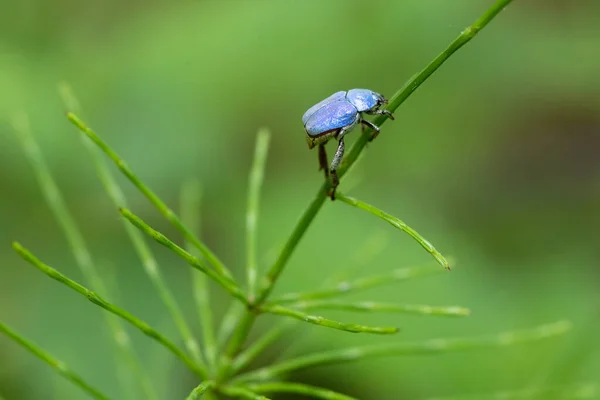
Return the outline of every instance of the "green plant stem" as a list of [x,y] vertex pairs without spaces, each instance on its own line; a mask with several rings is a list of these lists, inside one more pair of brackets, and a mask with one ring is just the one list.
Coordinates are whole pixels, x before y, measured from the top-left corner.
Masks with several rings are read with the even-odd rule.
[[214,387],[215,386],[215,382],[211,380],[202,383],[193,389],[191,393],[186,397],[186,400],[196,400],[200,398],[206,391]]
[[300,309],[332,309],[363,312],[383,312],[402,313],[422,315],[440,316],[461,317],[470,316],[471,310],[467,308],[456,306],[441,306],[419,305],[409,305],[388,303],[364,301],[362,302],[350,302],[334,300],[317,300],[315,301],[309,301],[290,304],[289,307]]
[[[465,29],[453,42],[420,72],[410,79],[405,86],[393,95],[390,100],[387,109],[393,112],[445,62],[450,56],[476,36],[478,32],[482,29],[502,10],[513,0],[499,0],[470,26]],[[332,184],[327,180],[318,191],[314,200],[302,215],[279,256],[268,272],[264,280],[257,300],[259,304],[267,298],[272,290],[275,282],[280,275],[287,262],[306,231],[325,201]],[[346,155],[338,173],[341,179],[357,159],[371,137],[372,129],[367,129],[364,134],[360,136],[355,144]],[[389,118],[385,115],[379,115],[373,120],[374,124],[380,127]]]
[[395,227],[405,232],[418,242],[421,246],[433,256],[440,265],[449,270],[450,268],[447,260],[434,248],[432,244],[423,237],[417,232],[405,223],[399,219],[371,205],[354,198],[346,196],[339,192],[336,192],[336,199],[366,211],[386,221]]
[[256,142],[254,159],[249,178],[248,200],[246,222],[247,248],[247,272],[248,294],[250,301],[253,301],[257,275],[257,258],[256,254],[257,242],[257,227],[260,196],[260,192],[263,182],[269,144],[271,133],[264,128],[258,131]]
[[[472,25],[468,27],[441,53],[420,72],[412,78],[391,98],[387,109],[393,112],[422,84],[453,54],[460,48],[468,42],[484,27],[505,7],[513,0],[499,0]],[[279,255],[262,280],[254,305],[261,305],[269,296],[278,278],[282,272],[293,252],[324,203],[331,189],[331,182],[327,179],[317,192],[315,197],[308,207],[301,216]],[[372,131],[368,129],[358,139],[347,155],[337,174],[342,177],[357,160],[371,135]],[[387,119],[387,115],[379,115],[373,122],[380,127]]]
[[160,213],[180,231],[186,239],[190,241],[202,254],[211,265],[223,276],[233,280],[231,272],[227,268],[209,248],[196,237],[192,233],[181,221],[177,215],[152,191],[133,172],[120,156],[90,128],[73,113],[69,112],[66,117],[82,132],[87,136],[114,162],[117,167],[144,195],[157,209]]
[[0,321],[0,332],[4,334],[53,368],[61,375],[75,384],[85,391],[95,399],[108,400],[108,397],[84,381],[79,375],[74,372],[63,362],[57,359],[42,349],[26,339],[21,335],[13,330],[8,326]]
[[[123,219],[123,225],[146,272],[171,316],[189,352],[202,369],[206,368],[197,342],[194,338],[179,306],[163,277],[158,264],[149,247],[145,242],[142,234]],[[127,202],[123,192],[112,175],[100,154],[89,138],[82,134],[82,141],[92,157],[100,180],[109,197],[117,208],[127,207]],[[64,83],[59,87],[64,102],[71,111],[79,112],[79,104],[69,84]]]
[[135,226],[157,242],[168,248],[183,259],[190,265],[206,274],[227,291],[231,295],[245,304],[249,303],[244,293],[234,281],[208,267],[199,259],[195,257],[173,242],[161,233],[153,229],[140,218],[127,209],[121,207],[120,213]]
[[342,295],[367,289],[390,284],[396,282],[406,280],[413,278],[427,276],[441,273],[445,271],[437,267],[414,267],[397,269],[387,273],[361,278],[350,281],[343,281],[338,283],[334,286],[310,292],[305,292],[289,293],[277,298],[273,299],[271,303],[283,304],[336,297]]
[[319,316],[310,315],[297,310],[277,305],[264,305],[260,307],[260,311],[292,318],[309,323],[317,325],[354,333],[392,334],[398,333],[398,328],[394,327],[380,327],[343,323],[335,321]]
[[247,388],[227,385],[220,387],[220,391],[227,396],[245,399],[250,400],[271,400],[268,398],[253,392]]
[[[59,188],[54,179],[38,145],[31,132],[28,119],[24,113],[13,120],[13,125],[27,157],[35,172],[44,197],[56,220],[59,224],[65,236],[78,267],[87,283],[96,291],[106,296],[110,296],[107,286],[98,272],[81,232],[70,212]],[[143,371],[140,361],[130,344],[130,338],[120,321],[107,314],[105,320],[117,349],[132,367],[146,396],[151,399],[157,399],[148,377]]]
[[[196,303],[200,318],[202,329],[204,345],[204,350],[209,367],[213,368],[216,362],[217,347],[215,336],[215,330],[210,302],[210,289],[205,274],[199,272],[195,270],[191,270],[192,274],[192,282],[193,296]],[[188,182],[182,186],[180,200],[181,200],[180,209],[182,220],[196,237],[200,237],[200,218],[201,190],[199,182],[194,180]],[[193,255],[197,251],[193,245],[188,241],[186,241],[186,250]]]
[[163,335],[151,327],[145,322],[134,316],[126,310],[120,308],[104,299],[97,294],[45,264],[17,242],[13,242],[12,247],[21,257],[51,278],[60,282],[85,297],[91,302],[119,317],[128,322],[145,334],[164,346],[188,366],[189,369],[200,376],[204,375],[205,371],[199,368],[197,364],[191,359],[179,348]]
[[247,388],[257,393],[292,393],[304,395],[315,398],[327,400],[358,400],[355,398],[329,390],[304,384],[287,382],[268,382],[270,383],[252,384],[247,385]]
[[564,334],[572,327],[569,321],[560,321],[559,322],[543,325],[529,330],[513,331],[479,337],[444,339],[433,339],[420,342],[390,343],[335,350],[303,356],[250,372],[238,376],[233,382],[237,384],[254,380],[262,380],[273,379],[282,374],[311,367],[356,361],[379,356],[446,353],[445,352],[486,348],[503,347],[520,344],[534,342]]

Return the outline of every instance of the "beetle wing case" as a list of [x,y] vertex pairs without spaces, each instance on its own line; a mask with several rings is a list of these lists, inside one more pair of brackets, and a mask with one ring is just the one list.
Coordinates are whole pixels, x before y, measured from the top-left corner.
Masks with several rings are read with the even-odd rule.
[[313,106],[306,111],[302,118],[303,123],[305,126],[309,118],[317,111],[325,105],[329,103],[337,101],[344,100],[347,92],[345,91],[339,91],[330,96],[318,103]]
[[336,101],[325,105],[318,110],[309,117],[305,125],[305,128],[308,135],[313,136],[318,136],[355,124],[359,115],[356,107],[344,100],[342,101]]

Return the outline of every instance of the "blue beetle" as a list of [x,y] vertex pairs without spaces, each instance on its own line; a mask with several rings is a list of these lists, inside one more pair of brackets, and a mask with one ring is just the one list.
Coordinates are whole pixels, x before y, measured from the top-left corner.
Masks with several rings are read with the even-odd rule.
[[[344,136],[348,133],[359,123],[371,128],[374,132],[370,140],[374,139],[380,131],[379,127],[364,119],[362,113],[373,115],[386,115],[393,120],[394,118],[390,111],[378,109],[388,101],[380,94],[367,89],[351,89],[351,90],[337,92],[308,109],[302,118],[307,137],[309,149],[319,145],[319,159],[320,169],[324,169],[326,180],[331,173],[332,185],[331,198],[335,200],[335,190],[339,183],[337,171],[344,153]],[[338,146],[330,167],[326,167],[328,163],[324,145],[332,138],[338,139]]]

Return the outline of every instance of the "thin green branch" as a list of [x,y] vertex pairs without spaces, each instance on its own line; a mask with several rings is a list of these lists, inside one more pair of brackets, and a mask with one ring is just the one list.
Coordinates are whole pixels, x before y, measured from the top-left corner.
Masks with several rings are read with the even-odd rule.
[[[198,344],[194,337],[176,300],[162,276],[159,265],[145,241],[141,233],[123,219],[123,225],[146,272],[176,325],[188,351],[201,368],[205,368]],[[127,207],[127,202],[123,192],[112,175],[100,154],[89,138],[82,134],[82,141],[92,157],[100,180],[107,194],[117,208]],[[70,86],[63,82],[60,86],[60,91],[64,102],[73,112],[79,112],[79,104]]]
[[358,400],[355,398],[336,392],[330,390],[304,384],[287,382],[268,382],[270,383],[252,384],[247,385],[247,388],[257,393],[291,393],[304,395],[319,399],[330,400]]
[[259,208],[260,192],[263,182],[269,144],[271,133],[265,128],[259,130],[257,135],[254,159],[249,178],[248,200],[246,222],[247,248],[247,269],[248,295],[251,301],[254,297],[257,274],[257,258],[256,254],[257,242],[257,227]]
[[397,269],[387,273],[361,278],[350,281],[342,281],[331,287],[310,292],[298,292],[285,294],[272,300],[272,303],[284,304],[288,303],[329,298],[367,289],[390,284],[395,282],[407,280],[413,278],[427,276],[441,273],[444,271],[438,267],[411,267]]
[[310,315],[297,310],[277,305],[269,305],[267,304],[260,307],[261,311],[292,318],[312,324],[349,332],[358,333],[389,334],[394,334],[398,332],[398,328],[394,327],[380,327],[343,323],[332,320],[319,316]]
[[332,309],[363,312],[382,312],[401,313],[436,316],[464,317],[471,315],[471,310],[467,308],[456,306],[441,306],[419,305],[411,305],[388,303],[366,301],[360,302],[351,302],[335,300],[317,300],[294,303],[288,307],[306,310],[307,309]]
[[89,127],[74,114],[69,112],[66,117],[83,133],[87,136],[114,162],[117,167],[144,195],[168,221],[172,223],[184,236],[188,240],[194,244],[211,265],[215,267],[218,272],[225,277],[232,279],[231,273],[227,268],[208,247],[197,238],[192,233],[181,221],[177,215],[153,192],[132,171],[122,158]]
[[84,381],[78,374],[74,372],[63,362],[57,359],[36,345],[26,339],[21,335],[13,330],[5,324],[0,321],[0,332],[4,334],[53,368],[58,373],[78,386],[94,398],[102,400],[108,400],[108,397]]
[[[215,365],[216,359],[217,349],[212,311],[210,304],[210,293],[205,274],[199,272],[195,270],[191,270],[193,295],[199,314],[203,333],[204,349],[208,364],[211,368]],[[194,180],[188,182],[182,186],[180,198],[180,212],[182,220],[196,237],[200,237],[200,216],[201,190],[199,182]],[[188,241],[186,241],[186,250],[191,254],[197,256],[195,247]]]
[[364,210],[386,221],[395,227],[405,232],[418,242],[421,246],[433,256],[440,265],[449,270],[450,266],[445,258],[435,249],[431,243],[424,238],[417,232],[405,223],[399,219],[371,205],[354,198],[346,196],[339,192],[336,193],[336,198],[345,203]]
[[119,317],[128,322],[135,327],[148,336],[154,339],[165,347],[186,364],[190,370],[201,376],[205,373],[198,365],[173,343],[163,335],[151,327],[145,322],[136,317],[127,311],[105,300],[97,294],[45,264],[17,242],[13,242],[12,247],[21,257],[51,278],[65,285],[85,297],[91,302]]
[[[31,132],[28,119],[25,114],[19,114],[13,121],[13,125],[27,157],[35,172],[44,197],[56,220],[59,224],[66,238],[77,265],[88,285],[98,292],[110,297],[109,291],[98,271],[79,228],[68,208],[60,190],[53,177],[40,149]],[[105,320],[111,334],[111,338],[123,356],[132,367],[146,396],[151,399],[157,399],[148,377],[143,371],[140,361],[130,344],[130,338],[120,321],[107,314]]]
[[215,386],[215,382],[211,380],[202,383],[192,390],[192,391],[186,398],[186,400],[196,400],[200,398],[206,391],[214,387]]
[[[465,29],[453,42],[420,72],[411,78],[404,87],[394,94],[390,99],[387,110],[393,112],[445,62],[453,54],[472,39],[502,10],[513,0],[499,0],[470,26]],[[259,304],[267,298],[272,290],[275,282],[283,270],[293,252],[325,201],[331,188],[331,183],[328,179],[319,189],[315,198],[300,218],[279,256],[269,270],[262,284],[257,301]],[[367,129],[365,134],[359,136],[356,143],[345,156],[342,164],[337,174],[342,177],[356,161],[368,142],[371,130]],[[375,125],[381,127],[389,117],[385,115],[379,115],[373,121]]]
[[255,342],[233,360],[232,369],[232,373],[234,374],[246,367],[268,348],[272,344],[280,338],[282,334],[296,323],[296,321],[284,320],[268,331],[260,336]]
[[226,290],[230,294],[245,304],[248,304],[248,300],[243,292],[239,287],[232,279],[225,276],[208,267],[199,259],[195,257],[167,238],[166,236],[152,228],[137,216],[127,209],[121,207],[120,213],[135,226],[157,242],[168,248],[183,259],[190,265],[206,274]]
[[243,387],[232,386],[226,385],[228,386],[223,386],[219,388],[221,392],[227,396],[244,399],[251,400],[271,400],[268,398],[263,396]]
[[571,329],[571,323],[567,321],[558,322],[544,325],[529,330],[511,331],[497,334],[468,338],[434,339],[418,342],[392,343],[349,348],[329,351],[303,356],[240,375],[234,380],[235,384],[256,380],[264,380],[273,379],[282,374],[311,367],[357,361],[372,357],[397,355],[432,354],[486,348],[501,348],[519,344],[535,342],[564,334]]

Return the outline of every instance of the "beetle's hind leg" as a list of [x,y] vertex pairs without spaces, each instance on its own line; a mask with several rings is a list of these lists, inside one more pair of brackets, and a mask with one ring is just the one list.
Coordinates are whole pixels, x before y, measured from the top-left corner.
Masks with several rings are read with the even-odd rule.
[[329,172],[327,156],[324,142],[319,145],[318,153],[319,161],[319,170],[324,170],[325,178],[326,179],[330,178],[329,177]]
[[330,172],[332,180],[332,186],[330,194],[331,199],[335,201],[335,193],[336,189],[339,184],[339,178],[337,172],[344,154],[345,146],[343,137],[344,136],[340,137],[338,147],[335,154],[330,167]]

